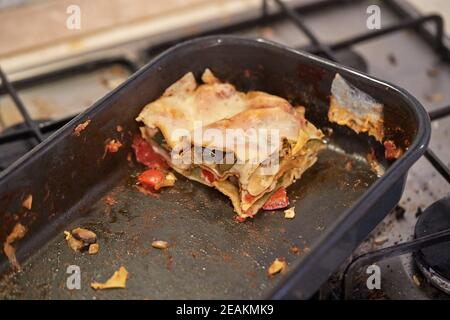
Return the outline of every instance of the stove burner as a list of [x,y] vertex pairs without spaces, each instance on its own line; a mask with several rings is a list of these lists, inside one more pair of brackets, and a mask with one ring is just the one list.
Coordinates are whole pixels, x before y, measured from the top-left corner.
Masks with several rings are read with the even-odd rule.
[[[415,261],[418,267],[431,284],[450,295],[450,242],[444,242],[421,249],[414,254]],[[415,227],[415,238],[420,237],[450,228],[450,197],[446,197],[436,202],[425,210],[419,217]]]

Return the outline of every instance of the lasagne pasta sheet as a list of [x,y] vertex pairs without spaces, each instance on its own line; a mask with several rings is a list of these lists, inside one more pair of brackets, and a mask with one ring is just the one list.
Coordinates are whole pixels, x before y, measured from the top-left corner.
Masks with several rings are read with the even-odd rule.
[[[322,132],[305,119],[303,107],[294,108],[286,99],[260,91],[240,92],[231,84],[222,82],[207,68],[202,75],[203,84],[198,85],[193,74],[189,72],[168,88],[161,97],[145,106],[136,120],[146,125],[141,128],[142,136],[158,149],[166,158],[173,169],[188,178],[215,188],[230,198],[236,213],[243,218],[251,217],[261,208],[269,197],[280,188],[289,186],[317,161],[317,154],[322,147]],[[157,141],[159,131],[162,137]]]

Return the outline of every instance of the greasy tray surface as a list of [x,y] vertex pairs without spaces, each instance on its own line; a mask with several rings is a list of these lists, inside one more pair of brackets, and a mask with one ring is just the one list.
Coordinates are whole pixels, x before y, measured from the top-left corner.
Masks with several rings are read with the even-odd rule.
[[[179,176],[175,187],[163,191],[158,199],[141,194],[132,184],[133,180],[129,178],[137,169],[130,169],[108,194],[118,202],[112,206],[106,205],[104,198],[66,227],[84,226],[96,232],[101,251],[95,256],[73,252],[67,245],[61,232],[42,249],[36,253],[24,267],[24,273],[0,282],[0,298],[35,298],[39,299],[90,298],[96,297],[100,299],[131,298],[143,299],[194,298],[204,299],[253,298],[263,298],[269,288],[273,287],[281,276],[267,277],[267,269],[276,257],[285,257],[288,263],[303,257],[304,251],[344,209],[349,207],[367,188],[377,178],[366,164],[331,151],[325,151],[321,155],[318,162],[294,185],[289,188],[289,198],[296,208],[296,217],[292,220],[285,219],[282,211],[262,211],[249,223],[236,223],[233,219],[233,210],[227,198],[212,189]],[[89,287],[91,281],[104,281],[122,265],[130,272],[127,288],[123,289],[96,292]],[[81,267],[81,290],[66,290],[67,266],[73,264]],[[152,240],[167,240],[171,246],[166,252],[151,247]],[[289,251],[294,244],[302,250],[298,255]],[[353,162],[352,172],[345,169],[347,161]],[[326,193],[330,201],[323,202],[321,193]]]
[[[416,100],[403,91],[383,82],[315,57],[266,42],[225,36],[197,39],[171,49],[134,74],[127,82],[102,99],[0,175],[0,243],[4,241],[16,222],[20,221],[30,229],[25,237],[16,244],[18,260],[24,265],[24,271],[12,279],[5,277],[0,291],[4,296],[21,297],[82,297],[199,298],[248,298],[267,297],[271,288],[275,288],[273,297],[309,298],[399,200],[407,170],[422,155],[429,140],[430,128],[427,114]],[[288,190],[292,202],[296,201],[297,217],[293,220],[285,220],[282,213],[261,212],[250,223],[238,224],[233,221],[234,214],[228,200],[220,192],[180,178],[174,189],[164,190],[159,199],[144,196],[131,186],[135,181],[130,175],[144,169],[137,166],[130,168],[127,160],[133,135],[138,134],[138,125],[134,119],[144,105],[160,96],[163,90],[187,72],[193,71],[197,77],[207,66],[220,78],[236,85],[239,90],[263,90],[306,106],[306,117],[318,127],[332,127],[331,145],[335,147],[322,153],[317,164]],[[331,82],[336,72],[384,104],[387,137],[400,146],[411,143],[409,150],[389,168],[382,178],[377,179],[365,161],[366,156],[373,148],[382,158],[383,149],[366,135],[356,135],[351,130],[328,123],[327,114]],[[100,251],[97,256],[75,254],[67,247],[61,232],[75,226],[91,227],[99,235]],[[95,293],[88,286],[90,281],[105,281],[122,264],[130,273],[127,289]],[[70,264],[80,265],[82,273],[82,290],[69,292],[65,287],[66,267]],[[268,280],[266,269],[276,257],[286,257],[293,272]],[[104,155],[105,143],[112,138],[121,140],[123,146],[117,153]],[[167,253],[151,248],[151,240],[168,240],[172,244]],[[290,253],[289,248],[294,245],[311,247],[310,253],[297,256]],[[109,193],[118,201],[109,214],[102,198]],[[73,135],[74,127],[88,119],[92,121],[79,137]],[[22,208],[22,201],[29,193],[33,194],[33,206],[31,212]],[[9,271],[9,262],[0,254],[0,275]],[[346,160],[354,159],[353,170],[345,170]],[[123,132],[116,132],[117,125],[123,126]]]

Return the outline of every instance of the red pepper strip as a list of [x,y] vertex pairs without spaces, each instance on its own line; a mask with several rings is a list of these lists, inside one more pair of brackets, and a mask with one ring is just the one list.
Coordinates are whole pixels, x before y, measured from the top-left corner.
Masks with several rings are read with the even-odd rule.
[[211,184],[215,181],[216,181],[216,179],[214,175],[214,174],[207,170],[203,169],[202,169],[201,173],[204,179]]
[[138,178],[139,183],[145,188],[153,191],[157,185],[161,184],[164,181],[165,177],[164,173],[159,170],[155,169],[150,169],[141,173]]
[[248,203],[252,203],[256,197],[247,192],[244,196],[244,200]]
[[161,155],[154,151],[150,143],[145,140],[140,136],[136,136],[133,142],[132,146],[135,152],[136,160],[141,163],[151,168],[160,169],[168,169],[169,167],[165,160]]
[[287,196],[286,189],[282,187],[274,193],[271,196],[266,202],[263,207],[264,210],[272,210],[281,209],[287,207],[289,204],[289,200]]

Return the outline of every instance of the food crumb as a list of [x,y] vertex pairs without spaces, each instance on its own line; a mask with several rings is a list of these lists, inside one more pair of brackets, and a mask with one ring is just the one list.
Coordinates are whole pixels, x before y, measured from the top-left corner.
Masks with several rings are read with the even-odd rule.
[[122,148],[122,143],[119,141],[115,139],[113,139],[108,141],[105,147],[105,154],[108,153],[117,153],[121,146]]
[[389,160],[394,160],[400,158],[403,153],[403,150],[395,145],[394,141],[390,140],[386,140],[383,144],[385,148],[385,158]]
[[29,210],[31,210],[32,206],[32,201],[33,199],[32,194],[29,194],[25,200],[23,201],[22,206],[25,208]]
[[[99,245],[95,242],[97,242],[97,235],[90,230],[78,227],[74,229],[70,232],[71,231],[64,231],[65,239],[67,242],[69,247],[76,252],[80,252],[88,248],[88,253],[93,254],[98,253]],[[94,251],[95,253],[90,253]]]
[[293,219],[295,216],[295,207],[292,207],[286,210],[284,210],[284,217],[287,219]]
[[16,257],[15,252],[15,248],[10,244],[5,242],[4,245],[3,249],[5,254],[8,259],[14,270],[18,270],[17,271],[21,269]]
[[374,244],[377,245],[381,245],[387,242],[390,239],[386,236],[379,236],[381,237],[376,237],[374,240]]
[[421,285],[421,283],[419,279],[416,275],[413,275],[413,281],[416,286],[420,287]]
[[350,160],[346,162],[345,166],[345,170],[348,172],[350,172],[353,168],[353,164],[352,160]]
[[299,254],[301,251],[300,247],[299,247],[295,245],[290,248],[290,252],[294,254]]
[[78,137],[80,136],[82,131],[90,124],[91,120],[86,120],[86,121],[82,123],[77,125],[74,130],[73,135]]
[[22,239],[25,235],[27,231],[27,228],[23,225],[21,223],[17,223],[13,228],[12,232],[7,236],[6,242],[10,244],[11,244],[17,240],[18,240]]
[[25,235],[27,231],[27,228],[23,225],[21,223],[17,223],[13,228],[11,232],[7,237],[3,247],[4,251],[5,254],[13,268],[17,271],[21,270],[19,262],[17,260],[15,253],[16,249],[15,248],[12,244],[16,241],[22,239]]
[[157,249],[167,249],[169,246],[168,242],[160,240],[155,240],[157,241],[153,241],[151,245],[153,245],[151,246]]
[[116,270],[113,275],[104,283],[94,282],[91,283],[91,287],[96,290],[110,289],[115,288],[126,288],[126,283],[128,276],[128,272],[122,265],[117,272]]
[[116,131],[120,133],[121,132],[123,131],[123,127],[121,125],[117,125],[116,127]]
[[139,174],[138,179],[137,185],[151,192],[156,191],[164,187],[173,187],[177,179],[176,179],[175,175],[171,172],[166,172],[162,170],[156,169],[149,169]]
[[68,231],[64,231],[65,239],[71,249],[77,252],[82,250],[85,246],[83,242],[74,238],[72,234]]
[[96,242],[97,241],[97,237],[95,233],[87,229],[81,228],[80,229],[79,227],[72,230],[72,235],[78,240],[82,241],[87,244],[92,244]]
[[172,172],[168,172],[165,176],[163,181],[156,185],[155,186],[155,190],[158,190],[163,187],[173,187],[176,181],[177,180],[175,176]]
[[92,243],[94,244],[90,244],[88,251],[88,254],[93,255],[98,253],[99,249],[99,244],[97,243]]
[[366,156],[367,161],[371,168],[373,172],[375,172],[380,178],[383,174],[384,176],[384,169],[377,159],[374,151],[372,149],[372,152],[368,153]]
[[286,262],[284,258],[276,258],[269,268],[268,271],[268,275],[271,276],[281,272],[285,272],[287,270],[287,266]]
[[111,195],[107,195],[104,200],[105,204],[109,206],[113,206],[113,205],[117,204],[117,202]]

